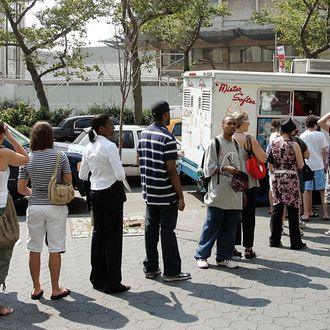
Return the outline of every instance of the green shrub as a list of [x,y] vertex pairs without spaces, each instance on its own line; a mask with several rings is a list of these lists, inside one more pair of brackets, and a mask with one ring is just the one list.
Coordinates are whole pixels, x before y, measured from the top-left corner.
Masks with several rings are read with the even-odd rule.
[[67,109],[59,108],[52,111],[51,110],[50,117],[50,121],[52,125],[52,126],[57,127],[61,121],[71,116],[73,109]]
[[142,119],[142,125],[150,125],[152,123],[153,119],[151,112],[149,110],[145,110],[144,112],[143,110]]

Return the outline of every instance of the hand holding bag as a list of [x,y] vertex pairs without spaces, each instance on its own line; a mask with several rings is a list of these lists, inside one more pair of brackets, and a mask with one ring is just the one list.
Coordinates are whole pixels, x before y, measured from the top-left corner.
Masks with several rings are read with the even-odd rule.
[[17,216],[13,200],[9,192],[8,195],[6,207],[3,213],[0,217],[0,247],[3,248],[13,247],[18,239],[19,237],[19,227],[17,219]]
[[52,204],[59,205],[64,205],[68,203],[73,200],[74,196],[74,189],[72,185],[71,184],[61,183],[57,183],[57,175],[58,167],[60,159],[60,153],[58,153],[55,168],[49,183],[48,186],[48,197]]
[[246,169],[249,175],[254,178],[259,180],[264,178],[265,177],[267,172],[266,167],[264,163],[259,162],[253,153],[252,148],[251,137],[252,136],[248,135],[246,137],[247,149],[244,147],[246,151],[248,154],[248,158],[246,161]]

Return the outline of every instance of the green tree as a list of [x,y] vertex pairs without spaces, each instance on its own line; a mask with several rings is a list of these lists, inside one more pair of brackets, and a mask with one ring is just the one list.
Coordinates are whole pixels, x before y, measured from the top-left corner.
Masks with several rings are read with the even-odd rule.
[[217,16],[223,16],[230,15],[227,2],[217,5],[216,6],[212,0],[196,0],[192,1],[187,1],[185,6],[179,11],[170,16],[160,17],[148,23],[148,24],[144,30],[146,33],[159,40],[163,40],[172,47],[181,50],[184,54],[184,71],[189,71],[190,67],[189,54],[194,44],[198,37],[202,27],[210,27],[212,24],[212,20]]
[[[0,16],[3,15],[7,21],[10,29],[0,29],[0,46],[14,46],[20,48],[24,57],[26,67],[31,76],[35,90],[41,107],[48,111],[49,106],[46,94],[43,85],[42,79],[45,75],[50,74],[66,76],[68,80],[74,74],[83,77],[83,73],[95,69],[94,67],[88,67],[84,65],[85,56],[78,49],[84,45],[83,39],[86,35],[86,23],[91,19],[96,18],[105,14],[105,9],[108,9],[110,0],[60,0],[45,4],[43,0],[0,0]],[[33,15],[35,20],[32,26],[25,27],[23,23],[28,15]]]
[[159,17],[172,14],[181,8],[185,1],[186,0],[169,0],[165,1],[155,0],[121,0],[117,5],[115,9],[114,21],[121,25],[123,42],[129,47],[130,55],[130,61],[132,80],[132,91],[134,102],[134,117],[137,124],[142,122],[142,97],[141,74],[141,59],[139,55],[143,41],[140,37],[141,30],[145,24]]
[[319,54],[330,48],[330,0],[273,0],[272,6],[266,7],[254,14],[253,19],[256,23],[263,24],[273,24],[276,31],[277,31],[279,40],[286,44],[292,45],[298,52],[300,57],[311,58],[317,58]]

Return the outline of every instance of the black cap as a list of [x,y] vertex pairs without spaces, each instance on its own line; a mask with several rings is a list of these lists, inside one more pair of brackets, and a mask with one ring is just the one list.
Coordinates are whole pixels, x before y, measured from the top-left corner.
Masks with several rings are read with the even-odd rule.
[[284,133],[289,133],[295,130],[296,129],[296,125],[292,119],[291,118],[288,118],[281,120],[281,131]]
[[159,117],[163,114],[170,111],[170,109],[169,104],[165,101],[161,101],[156,103],[151,106],[151,110],[153,117]]

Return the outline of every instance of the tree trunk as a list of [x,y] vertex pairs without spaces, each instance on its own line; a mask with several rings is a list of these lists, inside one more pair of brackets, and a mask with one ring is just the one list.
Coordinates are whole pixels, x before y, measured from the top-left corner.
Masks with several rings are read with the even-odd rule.
[[38,100],[40,104],[40,108],[44,110],[49,111],[49,105],[48,101],[43,85],[41,78],[40,78],[36,69],[33,63],[32,63],[27,60],[26,62],[27,66],[27,70],[28,70],[31,76],[37,95]]
[[190,49],[186,49],[184,52],[184,72],[189,71],[190,71],[190,67],[189,58]]
[[142,97],[141,74],[141,65],[138,52],[137,46],[136,42],[132,44],[131,53],[132,76],[132,81],[133,85],[132,89],[133,93],[134,105],[134,123],[137,124],[141,124],[142,122]]

